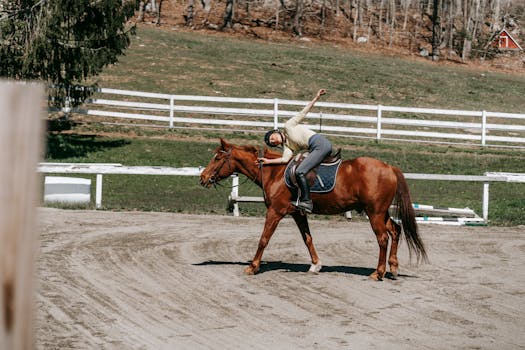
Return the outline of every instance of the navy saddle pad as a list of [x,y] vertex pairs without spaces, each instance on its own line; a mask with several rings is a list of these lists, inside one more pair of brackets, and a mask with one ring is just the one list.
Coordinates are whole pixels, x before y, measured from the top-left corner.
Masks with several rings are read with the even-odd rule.
[[[340,158],[339,160],[333,163],[329,163],[327,164],[323,163],[318,166],[314,184],[310,188],[310,193],[326,193],[332,191],[335,186],[336,182],[336,178],[337,172],[342,162]],[[295,161],[291,161],[288,165],[285,171],[285,182],[288,187],[292,189],[296,189],[295,181],[292,181],[291,177],[292,175],[292,170],[296,163]]]

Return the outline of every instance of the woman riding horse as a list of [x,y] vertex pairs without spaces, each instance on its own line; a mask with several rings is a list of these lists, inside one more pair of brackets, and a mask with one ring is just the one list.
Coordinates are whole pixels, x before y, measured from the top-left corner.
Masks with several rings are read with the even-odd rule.
[[[312,199],[315,204],[314,213],[325,215],[339,214],[351,210],[364,211],[368,217],[380,248],[377,269],[369,276],[373,279],[380,280],[385,276],[387,254],[393,279],[398,275],[398,264],[397,251],[402,232],[406,238],[410,255],[415,252],[418,260],[426,261],[427,257],[424,245],[419,234],[407,183],[400,169],[376,159],[367,157],[361,157],[351,160],[344,160],[337,171],[335,188],[330,192],[322,194],[312,193]],[[237,172],[242,174],[262,188],[267,211],[264,227],[255,256],[250,264],[244,271],[248,274],[255,274],[259,270],[263,253],[279,222],[287,215],[291,215],[297,224],[311,257],[310,272],[319,272],[322,266],[313,243],[306,215],[297,210],[290,202],[293,196],[284,179],[286,165],[259,167],[257,160],[261,150],[253,146],[238,146],[221,139],[221,144],[205,169],[201,172],[200,183],[207,188],[213,186]],[[390,217],[389,210],[394,200],[398,223]],[[280,154],[266,150],[264,157],[270,159],[280,158]],[[390,238],[390,250],[388,254],[389,236]]]
[[299,208],[311,213],[313,209],[313,203],[310,197],[310,187],[305,175],[312,169],[319,165],[332,151],[332,145],[329,140],[323,136],[300,124],[314,105],[327,90],[321,89],[317,93],[313,100],[298,114],[287,121],[284,125],[284,130],[275,129],[266,133],[265,138],[265,143],[269,146],[274,147],[283,144],[283,152],[281,157],[270,159],[263,157],[258,158],[257,161],[263,164],[281,164],[288,163],[293,156],[293,153],[304,150],[308,150],[310,154],[305,159],[296,169],[296,178],[300,191],[300,195],[297,202],[292,202],[292,204]]

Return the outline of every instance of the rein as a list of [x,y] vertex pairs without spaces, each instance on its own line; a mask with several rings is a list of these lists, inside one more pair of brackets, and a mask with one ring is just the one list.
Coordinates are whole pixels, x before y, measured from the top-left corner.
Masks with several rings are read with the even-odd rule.
[[[265,202],[266,203],[267,203],[267,199],[264,187],[263,168],[263,163],[261,162],[259,162],[259,170],[261,181],[261,186],[263,194],[263,198]],[[265,157],[264,156],[264,150],[263,150],[259,148],[258,151],[259,158]]]

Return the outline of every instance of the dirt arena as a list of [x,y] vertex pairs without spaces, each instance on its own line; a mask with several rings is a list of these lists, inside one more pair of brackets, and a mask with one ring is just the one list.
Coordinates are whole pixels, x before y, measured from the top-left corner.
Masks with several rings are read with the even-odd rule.
[[406,242],[400,246],[400,279],[375,282],[366,278],[376,266],[378,250],[374,235],[366,222],[311,221],[314,240],[324,266],[320,274],[305,273],[309,267],[308,253],[292,220],[287,218],[280,224],[265,253],[261,273],[255,276],[246,276],[242,272],[255,252],[264,219],[137,212],[71,211],[44,208],[40,210],[41,246],[38,262],[39,283],[37,300],[36,349],[388,349],[525,349],[525,228],[419,226],[432,263],[420,266],[409,266]]

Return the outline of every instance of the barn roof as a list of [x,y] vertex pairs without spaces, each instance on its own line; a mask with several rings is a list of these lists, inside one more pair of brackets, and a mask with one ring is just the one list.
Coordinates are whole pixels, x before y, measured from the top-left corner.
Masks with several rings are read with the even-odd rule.
[[516,40],[506,29],[502,29],[498,35],[497,37],[499,38],[504,32],[510,40],[517,46],[519,50],[523,50],[523,49]]

